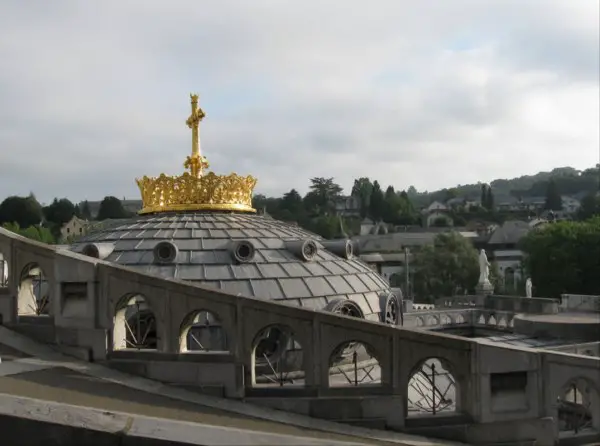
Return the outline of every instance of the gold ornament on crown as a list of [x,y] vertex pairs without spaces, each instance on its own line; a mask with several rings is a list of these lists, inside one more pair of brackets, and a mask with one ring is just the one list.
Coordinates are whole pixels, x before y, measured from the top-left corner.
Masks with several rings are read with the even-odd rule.
[[143,207],[139,214],[180,211],[200,211],[204,210],[221,211],[256,212],[252,207],[252,200],[253,190],[258,180],[252,176],[242,176],[235,173],[228,175],[218,175],[212,172],[205,172],[209,167],[208,161],[200,152],[199,124],[206,115],[198,105],[198,95],[190,94],[192,113],[186,121],[187,126],[192,130],[192,154],[185,159],[184,167],[190,171],[178,176],[170,176],[163,174],[153,178],[145,176],[135,180],[141,192]]

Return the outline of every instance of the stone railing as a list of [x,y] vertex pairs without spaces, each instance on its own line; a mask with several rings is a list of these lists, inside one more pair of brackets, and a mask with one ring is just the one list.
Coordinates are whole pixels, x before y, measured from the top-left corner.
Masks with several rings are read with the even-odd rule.
[[519,296],[513,296],[493,295],[485,298],[483,305],[484,308],[492,310],[496,310],[507,311],[515,313],[540,314],[554,314],[558,313],[559,301],[554,299],[540,298],[530,298]]
[[600,296],[590,295],[585,295],[563,294],[561,297],[560,311],[567,312],[600,312]]
[[446,309],[438,309],[426,311],[417,311],[404,314],[404,327],[410,328],[429,329],[437,329],[467,327],[478,328],[496,329],[500,331],[512,331],[513,323],[513,319],[516,313],[494,310],[488,310],[477,308],[470,308],[450,307]]
[[572,354],[588,356],[596,357],[600,357],[600,341],[598,342],[591,342],[559,346],[547,348],[549,350]]
[[[231,294],[188,282],[159,278],[120,266],[34,242],[0,229],[0,251],[9,262],[8,293],[0,294],[0,314],[4,323],[16,327],[25,322],[21,315],[32,298],[24,281],[30,278],[24,271],[44,271],[49,310],[44,315],[28,314],[28,319],[42,318],[53,327],[56,344],[86,350],[94,360],[128,365],[131,371],[160,381],[200,387],[220,386],[229,398],[258,398],[265,405],[336,420],[380,420],[384,428],[457,438],[454,417],[469,428],[461,430],[460,440],[475,443],[525,441],[537,441],[539,445],[552,445],[556,439],[557,399],[573,382],[586,391],[594,429],[600,430],[600,400],[596,386],[600,359],[542,351],[486,345],[467,338],[416,329],[398,327]],[[192,321],[201,313],[209,313],[220,329],[222,343],[220,351],[190,351],[187,342]],[[154,340],[141,346],[135,338],[127,340],[126,312],[134,308],[145,313],[146,335],[153,326]],[[267,354],[259,342],[275,329],[291,348],[291,357],[276,357],[275,350]],[[440,313],[439,324],[466,317],[496,319],[502,311],[480,310],[447,310]],[[277,367],[295,363],[294,379]],[[348,380],[343,386],[331,380],[334,372]],[[273,370],[272,376],[261,380],[265,364]],[[452,384],[454,390],[448,395],[440,383]],[[415,420],[410,407],[420,408],[420,416]],[[410,384],[416,378],[433,387]],[[423,409],[425,402],[434,399],[429,411]],[[270,346],[282,342],[273,337]],[[357,359],[357,351],[369,357]],[[431,398],[417,392],[431,392]]]
[[485,298],[484,296],[460,295],[461,296],[456,296],[440,298],[436,299],[435,303],[435,307],[439,309],[446,308],[454,308],[482,306]]

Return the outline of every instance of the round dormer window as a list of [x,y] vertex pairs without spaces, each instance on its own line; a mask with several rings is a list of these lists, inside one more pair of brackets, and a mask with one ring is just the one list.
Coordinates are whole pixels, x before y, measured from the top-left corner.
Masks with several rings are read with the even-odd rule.
[[178,251],[177,247],[173,243],[169,241],[164,241],[157,244],[154,249],[154,258],[157,263],[170,263],[174,262],[175,258],[177,257]]
[[247,240],[235,241],[231,251],[235,260],[240,263],[245,263],[250,262],[254,258],[255,254],[255,250],[254,245],[249,241]]

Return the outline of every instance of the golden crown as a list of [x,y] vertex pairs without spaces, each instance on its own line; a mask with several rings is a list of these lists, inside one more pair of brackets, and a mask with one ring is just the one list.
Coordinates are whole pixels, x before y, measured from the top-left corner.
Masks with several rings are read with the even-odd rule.
[[191,172],[185,172],[180,176],[170,176],[163,174],[153,178],[145,176],[135,180],[141,192],[143,205],[140,214],[175,211],[197,211],[202,210],[223,211],[256,212],[252,207],[252,194],[258,180],[250,175],[244,177],[235,173],[228,175],[218,175],[212,172],[204,173],[209,166],[208,161],[200,153],[199,124],[205,116],[204,112],[197,106],[198,95],[192,93],[191,97],[192,112],[186,123],[192,130],[192,154],[185,159],[184,167]]

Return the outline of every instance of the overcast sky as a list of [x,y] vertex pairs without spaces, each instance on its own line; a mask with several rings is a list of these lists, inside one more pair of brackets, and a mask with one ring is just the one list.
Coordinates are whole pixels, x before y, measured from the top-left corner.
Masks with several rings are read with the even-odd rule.
[[92,200],[111,195],[138,199],[135,176],[179,173],[191,147],[191,134],[185,123],[190,110],[189,92],[198,92],[206,117],[201,126],[201,147],[217,174],[234,171],[258,176],[257,192],[278,195],[294,187],[305,193],[311,176],[332,176],[349,192],[354,177],[367,176],[400,189],[413,185],[421,190],[522,175],[561,166],[589,167],[599,162],[599,2],[595,0],[312,0],[298,1],[268,0],[168,1],[162,0],[44,1],[1,0],[0,11],[0,196],[34,192],[42,202],[56,196]]

